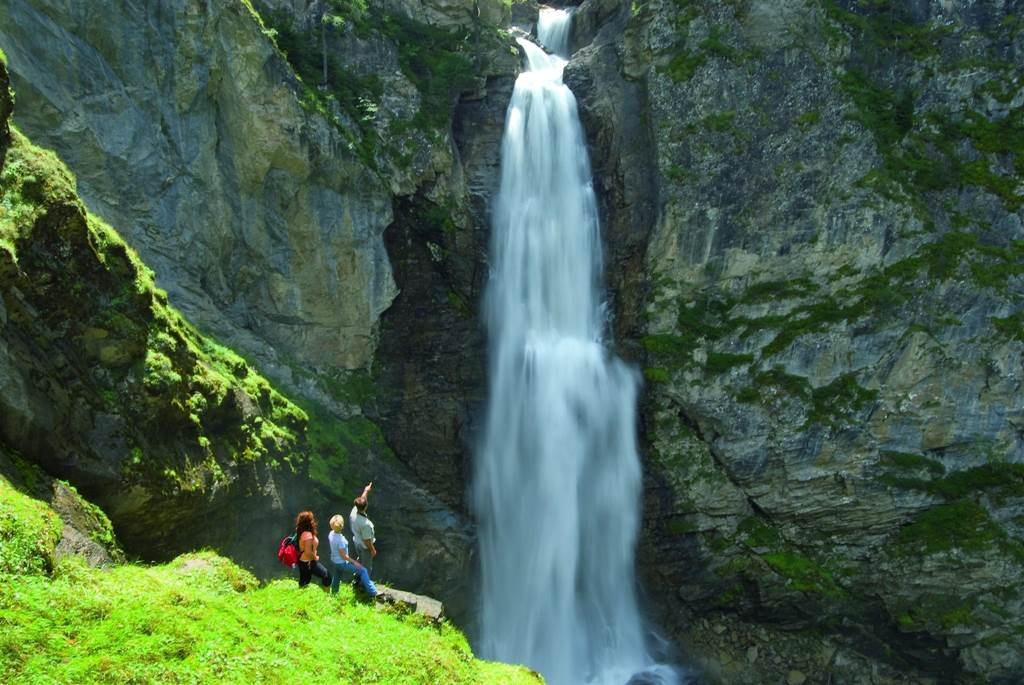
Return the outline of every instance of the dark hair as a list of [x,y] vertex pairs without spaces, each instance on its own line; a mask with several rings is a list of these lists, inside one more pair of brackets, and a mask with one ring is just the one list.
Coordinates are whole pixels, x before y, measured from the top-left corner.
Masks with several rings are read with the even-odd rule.
[[311,532],[313,536],[317,536],[317,524],[314,514],[310,511],[302,511],[296,516],[295,525],[296,533],[299,537],[304,532]]
[[354,499],[354,504],[358,511],[362,512],[366,509],[368,502],[366,497],[360,496]]

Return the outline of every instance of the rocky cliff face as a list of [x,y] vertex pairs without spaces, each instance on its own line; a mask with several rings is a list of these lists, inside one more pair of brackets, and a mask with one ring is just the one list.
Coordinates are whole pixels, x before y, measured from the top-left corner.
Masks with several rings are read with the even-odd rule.
[[388,187],[359,157],[347,135],[352,125],[333,127],[326,117],[303,107],[301,86],[247,3],[177,2],[161,6],[111,3],[73,8],[62,2],[18,1],[0,8],[0,40],[10,60],[19,101],[16,121],[37,143],[57,150],[77,175],[81,195],[94,213],[122,230],[184,313],[221,339],[267,362],[285,363],[287,355],[303,363],[353,368],[365,366],[372,354],[376,320],[396,294],[381,234],[392,218]]
[[[8,452],[16,452],[43,475],[24,477],[22,486],[63,512],[62,502],[75,502],[70,486],[54,482],[52,476],[67,479],[104,506],[133,553],[153,557],[186,547],[216,544],[247,559],[246,542],[225,530],[259,530],[279,516],[290,483],[304,471],[305,413],[274,390],[268,382],[238,356],[196,332],[167,302],[167,294],[153,286],[152,274],[111,228],[87,212],[75,193],[74,178],[52,153],[34,146],[19,132],[2,130],[0,149],[4,150],[0,176],[0,449],[4,454],[4,470],[11,479]],[[4,65],[0,64],[0,111],[11,112]],[[87,521],[77,532],[91,530]],[[67,515],[68,524],[81,517]]]
[[[567,80],[576,92],[590,140],[605,235],[615,338],[621,354],[643,366],[648,381],[642,408],[647,480],[640,574],[663,600],[651,608],[689,656],[722,682],[1016,682],[1021,679],[1024,504],[1022,353],[1024,99],[1019,82],[1024,37],[1020,2],[856,2],[852,0],[586,0],[577,11]],[[165,511],[215,500],[188,496],[228,487],[273,512],[277,472],[206,451],[212,430],[233,455],[259,443],[261,465],[296,449],[310,456],[305,498],[339,510],[359,481],[376,478],[385,576],[441,595],[455,615],[464,612],[472,569],[472,531],[462,504],[485,369],[478,303],[485,276],[488,216],[504,114],[519,60],[502,26],[512,19],[528,26],[537,8],[527,3],[277,1],[74,7],[48,0],[15,0],[0,5],[0,44],[12,60],[22,128],[67,158],[87,206],[122,229],[184,312],[306,400],[310,424],[282,398],[247,385],[256,372],[179,324],[128,248],[83,209],[62,170],[34,232],[10,238],[4,285],[4,438],[53,473],[90,484],[131,551],[154,525],[131,528],[132,517],[182,532],[152,548],[155,555],[176,551],[197,533]],[[172,465],[170,473],[136,468],[134,447]],[[243,550],[249,537],[213,541]],[[42,191],[18,180],[17,197]]]
[[210,3],[188,0],[150,8],[109,3],[76,9],[59,2],[25,0],[0,7],[0,42],[10,58],[19,97],[17,121],[35,140],[58,149],[76,174],[78,191],[92,211],[117,226],[155,272],[171,301],[202,329],[238,350],[304,403],[310,414],[310,481],[299,501],[341,511],[364,481],[376,480],[375,514],[382,520],[383,576],[444,596],[457,615],[471,574],[471,527],[462,512],[473,411],[483,383],[483,348],[475,311],[482,281],[488,207],[505,109],[519,58],[500,26],[508,22],[505,3],[383,3],[284,1]]
[[1024,567],[1024,471],[1021,314],[1024,99],[1017,78],[1024,58],[1019,3],[922,3],[657,1],[628,4],[587,0],[577,13],[577,53],[566,76],[580,97],[604,200],[619,339],[645,366],[644,432],[648,476],[643,575],[673,602],[658,604],[665,622],[695,658],[725,682],[916,682],[921,681],[1014,682],[1023,677],[1020,580]]

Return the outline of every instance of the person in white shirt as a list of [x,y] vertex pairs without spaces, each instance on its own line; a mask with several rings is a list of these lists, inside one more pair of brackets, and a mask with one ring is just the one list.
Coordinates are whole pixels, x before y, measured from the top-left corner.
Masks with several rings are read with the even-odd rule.
[[348,555],[348,543],[343,532],[344,519],[342,515],[336,513],[330,520],[331,531],[328,537],[332,564],[331,593],[335,595],[338,591],[343,574],[357,574],[366,592],[373,598],[379,593],[370,578],[366,568]]
[[375,546],[375,532],[373,522],[367,517],[366,512],[368,504],[368,496],[372,488],[372,481],[365,486],[361,495],[354,500],[354,505],[350,513],[350,524],[352,531],[355,557],[367,570],[368,574],[372,574],[373,566],[373,561],[378,552]]

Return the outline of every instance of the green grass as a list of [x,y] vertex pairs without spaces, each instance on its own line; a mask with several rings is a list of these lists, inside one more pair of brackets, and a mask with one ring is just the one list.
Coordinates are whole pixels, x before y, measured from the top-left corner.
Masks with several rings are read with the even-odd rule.
[[334,598],[313,586],[300,590],[294,580],[281,580],[261,588],[251,575],[212,553],[187,554],[162,567],[122,566],[99,572],[77,563],[63,562],[52,580],[42,576],[22,577],[15,585],[0,579],[0,681],[27,683],[143,683],[286,683],[307,681],[346,683],[536,683],[540,680],[522,668],[475,660],[464,636],[449,625],[431,626],[420,619],[354,598],[348,585]]
[[61,519],[44,503],[20,492],[4,477],[0,475],[0,587],[5,586],[3,574],[44,574],[50,572],[54,565],[54,550],[63,526]]

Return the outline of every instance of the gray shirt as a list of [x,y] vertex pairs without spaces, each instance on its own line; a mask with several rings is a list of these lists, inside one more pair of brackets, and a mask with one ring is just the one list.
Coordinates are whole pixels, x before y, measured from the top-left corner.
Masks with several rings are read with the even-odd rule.
[[350,525],[353,532],[353,541],[356,546],[365,548],[364,540],[369,540],[375,543],[374,530],[374,525],[370,519],[364,515],[360,515],[357,508],[353,507],[350,513]]

